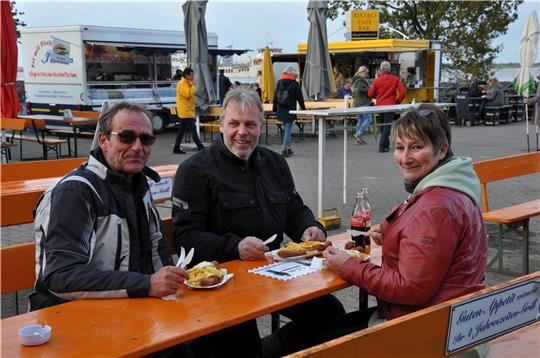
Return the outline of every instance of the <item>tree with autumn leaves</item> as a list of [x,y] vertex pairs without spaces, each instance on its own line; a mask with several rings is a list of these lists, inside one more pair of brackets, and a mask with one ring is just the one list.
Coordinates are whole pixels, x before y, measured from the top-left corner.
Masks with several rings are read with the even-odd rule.
[[[509,24],[516,20],[518,15],[518,6],[524,1],[393,1],[350,1],[330,0],[327,16],[332,19],[353,9],[372,9],[379,10],[381,24],[385,24],[405,34],[412,39],[440,40],[443,44],[443,55],[450,69],[463,73],[466,77],[481,78],[487,78],[494,59],[502,49],[501,45],[493,46],[492,41],[507,32]],[[400,38],[400,35],[381,29],[381,38]],[[509,44],[509,46],[516,46],[516,52],[518,44]]]

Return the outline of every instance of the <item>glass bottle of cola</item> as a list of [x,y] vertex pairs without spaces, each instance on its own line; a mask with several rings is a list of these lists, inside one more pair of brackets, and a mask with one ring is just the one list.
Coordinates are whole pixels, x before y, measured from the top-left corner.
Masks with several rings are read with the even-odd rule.
[[[361,232],[365,232],[369,231],[371,224],[372,214],[368,198],[368,188],[361,188],[361,191],[356,193],[356,201],[354,209],[352,214],[351,225],[351,230],[361,231]],[[352,231],[352,239],[356,244],[356,246],[361,246],[366,254],[370,254],[371,246],[370,248],[371,241],[369,236],[359,235],[354,235],[354,231]]]

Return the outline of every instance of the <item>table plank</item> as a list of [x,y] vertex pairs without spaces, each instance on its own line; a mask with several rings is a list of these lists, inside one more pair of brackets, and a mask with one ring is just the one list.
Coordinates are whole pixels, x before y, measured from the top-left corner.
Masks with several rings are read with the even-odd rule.
[[[222,265],[234,274],[234,278],[218,289],[204,290],[191,290],[182,285],[179,298],[170,302],[155,298],[91,300],[79,300],[2,320],[2,355],[11,357],[70,356],[120,356],[124,357],[145,355],[237,324],[349,286],[347,282],[328,270],[324,270],[285,282],[249,273],[248,269],[267,264],[267,261],[243,261],[237,260]],[[52,338],[47,344],[35,347],[23,347],[18,341],[17,330],[25,324],[50,324],[52,328]],[[330,237],[333,242],[342,242],[350,238],[346,233]],[[380,248],[373,249],[373,260],[380,263]]]
[[[0,184],[0,205],[3,209],[0,213],[0,220],[1,226],[5,226],[28,223],[33,221],[32,212],[39,198],[45,190],[58,182],[63,177],[57,177],[53,178],[47,178],[27,180],[2,182]],[[178,165],[176,164],[169,164],[152,167],[162,178],[169,177],[174,178]],[[10,210],[7,208],[18,208]]]

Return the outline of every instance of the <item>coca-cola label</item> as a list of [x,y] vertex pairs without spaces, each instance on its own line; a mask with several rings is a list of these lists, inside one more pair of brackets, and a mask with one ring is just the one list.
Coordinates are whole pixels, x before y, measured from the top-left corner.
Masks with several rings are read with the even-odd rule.
[[351,225],[357,227],[362,227],[371,226],[371,216],[372,216],[370,211],[366,211],[358,213],[357,213],[352,216]]

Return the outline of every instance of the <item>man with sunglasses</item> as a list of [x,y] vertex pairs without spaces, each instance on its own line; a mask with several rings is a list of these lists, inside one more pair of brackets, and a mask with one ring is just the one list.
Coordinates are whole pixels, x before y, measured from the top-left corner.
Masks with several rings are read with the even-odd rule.
[[179,286],[188,276],[185,270],[173,266],[161,228],[161,221],[149,191],[147,176],[155,181],[159,180],[158,174],[146,166],[155,141],[148,111],[140,105],[120,102],[100,116],[98,125],[99,146],[91,151],[88,161],[67,175],[41,197],[36,210],[35,231],[38,276],[34,290],[30,296],[31,311],[77,299],[148,297],[162,297],[175,293]]
[[[296,191],[292,175],[285,159],[279,154],[258,145],[263,123],[263,107],[257,92],[244,88],[230,89],[225,97],[220,125],[221,136],[205,150],[195,154],[183,162],[175,177],[173,193],[173,224],[175,245],[188,249],[195,248],[194,263],[202,261],[262,260],[268,250],[278,249],[285,235],[297,242],[309,240],[326,241],[324,229]],[[202,338],[190,346],[197,356],[201,349],[218,350],[211,352],[204,352],[201,356],[212,354],[216,357],[280,357],[313,345],[315,339],[336,317],[344,312],[343,306],[333,295],[327,295],[284,309],[278,313],[292,320],[273,334],[260,340],[255,319]],[[262,241],[277,233],[278,238],[267,245]]]

